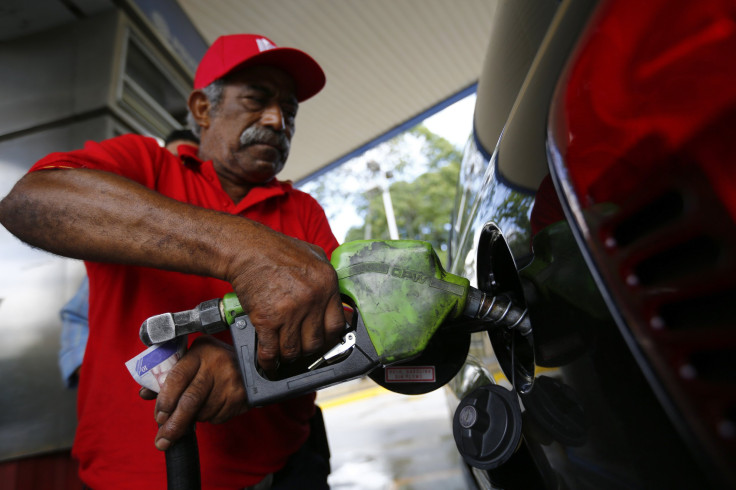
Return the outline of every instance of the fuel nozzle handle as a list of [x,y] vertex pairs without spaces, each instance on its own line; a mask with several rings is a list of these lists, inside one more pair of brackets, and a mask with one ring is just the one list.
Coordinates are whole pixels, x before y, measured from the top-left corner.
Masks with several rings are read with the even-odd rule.
[[464,312],[465,316],[504,327],[510,330],[515,329],[525,336],[532,332],[532,328],[527,309],[514,305],[510,297],[503,294],[495,296],[489,295],[482,291],[473,287],[469,287]]
[[228,326],[222,300],[218,298],[202,302],[195,309],[172,313],[165,313],[153,316],[144,321],[140,329],[140,338],[145,345],[149,346],[170,340],[183,335],[196,332],[201,332],[209,334],[225,330]]

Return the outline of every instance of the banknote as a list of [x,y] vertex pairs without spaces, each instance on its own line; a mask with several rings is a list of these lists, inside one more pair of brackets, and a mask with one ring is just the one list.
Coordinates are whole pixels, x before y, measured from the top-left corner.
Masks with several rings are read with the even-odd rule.
[[127,368],[131,375],[140,385],[158,393],[168,373],[178,360],[182,357],[186,350],[186,335],[160,344],[156,344],[143,351],[125,363]]

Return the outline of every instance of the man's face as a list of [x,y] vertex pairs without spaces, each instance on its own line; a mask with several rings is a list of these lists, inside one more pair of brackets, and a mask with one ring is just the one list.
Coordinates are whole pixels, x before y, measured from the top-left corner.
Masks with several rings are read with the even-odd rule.
[[227,77],[219,107],[211,114],[209,127],[202,131],[202,149],[206,154],[202,156],[213,160],[218,175],[233,185],[249,187],[269,181],[282,170],[286,161],[295,128],[295,120],[298,104],[295,94],[295,84],[291,77],[275,67],[258,66],[241,70]]

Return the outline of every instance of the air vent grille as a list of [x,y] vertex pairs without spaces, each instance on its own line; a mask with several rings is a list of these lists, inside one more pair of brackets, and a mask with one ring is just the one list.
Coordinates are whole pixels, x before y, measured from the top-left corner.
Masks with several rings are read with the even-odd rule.
[[662,382],[678,410],[687,420],[700,440],[727,465],[736,459],[736,287],[736,225],[714,192],[711,182],[697,165],[681,165],[675,173],[659,172],[656,179],[642,179],[639,188],[629,189],[626,195],[612,196],[617,209],[600,213],[590,220],[592,241],[591,249],[615,301],[657,376]]

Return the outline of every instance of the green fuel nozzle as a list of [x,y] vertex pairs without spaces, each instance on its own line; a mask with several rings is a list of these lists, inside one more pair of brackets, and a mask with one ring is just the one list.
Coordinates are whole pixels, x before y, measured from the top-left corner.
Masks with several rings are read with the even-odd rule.
[[[266,379],[257,367],[257,338],[255,330],[234,293],[229,293],[222,298],[205,301],[192,310],[157,315],[146,320],[140,328],[140,338],[147,346],[194,332],[212,333],[230,328],[251,406],[261,406],[365,375],[377,367],[398,364],[419,357],[443,325],[453,323],[451,335],[468,335],[472,331],[496,328],[517,329],[523,336],[531,333],[531,325],[525,309],[518,307],[505,295],[493,296],[471,287],[468,280],[445,271],[430,243],[411,240],[382,241],[378,240],[362,240],[343,244],[333,252],[331,262],[336,272],[341,295],[355,307],[355,319],[340,343],[325,354],[302,373],[279,380]],[[477,320],[470,328],[457,327],[453,322],[462,317]]]

